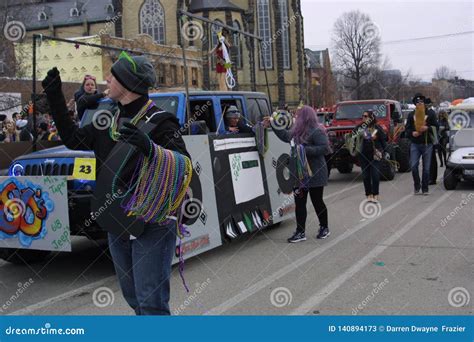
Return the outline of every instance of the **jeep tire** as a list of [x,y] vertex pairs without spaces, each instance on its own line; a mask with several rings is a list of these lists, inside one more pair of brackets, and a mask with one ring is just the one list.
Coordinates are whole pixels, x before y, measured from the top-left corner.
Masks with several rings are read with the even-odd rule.
[[49,256],[51,252],[49,251],[38,250],[18,249],[0,248],[0,258],[8,262],[19,265],[24,265],[28,264],[41,262],[45,260]]
[[390,181],[394,179],[395,177],[396,169],[394,164],[385,158],[380,161],[380,171],[379,169],[380,175],[380,179],[384,181]]
[[343,164],[339,164],[337,167],[339,173],[344,174],[348,174],[352,172],[354,164],[352,163],[345,163]]

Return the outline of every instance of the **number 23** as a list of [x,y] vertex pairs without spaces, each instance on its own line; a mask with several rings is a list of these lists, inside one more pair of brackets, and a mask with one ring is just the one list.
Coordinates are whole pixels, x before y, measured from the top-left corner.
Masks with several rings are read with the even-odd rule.
[[80,168],[79,172],[81,173],[90,174],[92,171],[92,169],[90,165],[81,165]]

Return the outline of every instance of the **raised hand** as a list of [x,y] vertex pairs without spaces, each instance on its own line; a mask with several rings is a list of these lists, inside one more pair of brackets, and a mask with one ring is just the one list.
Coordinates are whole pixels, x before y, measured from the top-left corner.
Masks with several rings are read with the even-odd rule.
[[42,85],[45,93],[48,95],[56,95],[61,92],[62,92],[62,83],[59,70],[55,67],[54,68],[48,71],[46,78],[42,81]]

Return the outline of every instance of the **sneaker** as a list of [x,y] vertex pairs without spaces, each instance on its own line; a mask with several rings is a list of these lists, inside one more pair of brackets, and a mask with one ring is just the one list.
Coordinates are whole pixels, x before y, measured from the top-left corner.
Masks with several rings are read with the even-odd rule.
[[430,194],[430,192],[428,191],[423,191],[422,195],[425,196],[431,195]]
[[320,227],[319,234],[318,232],[317,239],[323,239],[327,238],[330,234],[328,227]]
[[414,195],[420,195],[421,193],[420,194],[420,189],[415,189],[414,191]]
[[306,241],[305,233],[303,232],[295,232],[292,237],[290,237],[287,241],[290,243],[295,243],[299,242]]

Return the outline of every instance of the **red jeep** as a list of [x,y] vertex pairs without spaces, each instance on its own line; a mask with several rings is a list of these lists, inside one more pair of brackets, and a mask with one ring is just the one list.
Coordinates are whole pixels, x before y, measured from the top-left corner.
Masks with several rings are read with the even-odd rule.
[[362,115],[364,111],[372,110],[377,118],[377,122],[384,130],[388,138],[388,145],[386,158],[384,158],[381,164],[381,179],[386,180],[392,180],[398,168],[398,172],[408,172],[410,169],[410,140],[405,137],[405,127],[403,122],[401,106],[399,102],[393,100],[381,99],[376,100],[346,101],[337,104],[334,117],[328,129],[328,134],[331,145],[333,149],[333,154],[327,157],[328,165],[328,171],[332,168],[337,168],[340,173],[351,173],[354,164],[359,165],[358,159],[351,155],[345,145],[345,134],[351,133],[354,128],[362,122]]

